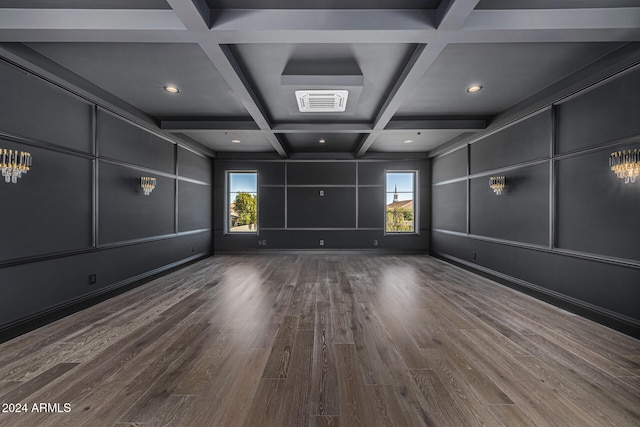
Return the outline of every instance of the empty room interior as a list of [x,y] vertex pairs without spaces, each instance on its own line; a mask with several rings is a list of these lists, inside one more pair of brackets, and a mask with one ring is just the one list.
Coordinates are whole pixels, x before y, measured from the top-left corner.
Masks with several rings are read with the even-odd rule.
[[0,0],[0,406],[0,426],[31,426],[636,426],[640,425],[640,2],[629,0]]

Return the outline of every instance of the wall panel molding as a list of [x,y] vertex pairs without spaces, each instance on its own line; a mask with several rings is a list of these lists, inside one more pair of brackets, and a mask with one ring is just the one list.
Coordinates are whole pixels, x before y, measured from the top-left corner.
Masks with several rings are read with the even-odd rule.
[[[213,229],[211,210],[213,165],[209,158],[154,129],[143,126],[68,90],[32,74],[23,79],[24,70],[0,61],[0,79],[4,84],[12,76],[20,81],[25,90],[20,96],[21,104],[35,106],[30,110],[14,105],[11,96],[0,99],[4,120],[0,118],[0,136],[4,147],[31,151],[34,155],[33,167],[17,185],[0,183],[0,199],[21,208],[10,210],[12,228],[7,230],[4,237],[17,244],[5,247],[7,252],[0,254],[0,332],[19,324],[148,277],[194,259],[211,254]],[[158,178],[158,187],[148,196],[142,196],[139,177],[148,175]],[[63,140],[64,135],[71,135],[72,141]],[[93,275],[97,275],[97,283],[90,283]],[[193,213],[198,210],[203,211],[201,218]],[[13,230],[22,235],[14,237]]]

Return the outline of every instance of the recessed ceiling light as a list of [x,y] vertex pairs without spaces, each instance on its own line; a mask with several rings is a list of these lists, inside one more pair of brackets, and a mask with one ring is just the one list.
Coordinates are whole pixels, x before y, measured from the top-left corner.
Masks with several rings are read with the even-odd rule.
[[409,139],[402,141],[406,144],[409,144],[413,142],[413,140]]
[[325,144],[326,142],[326,140],[324,139],[320,139],[317,141],[321,144]]
[[237,144],[241,142],[241,141],[237,139],[233,139],[231,142],[235,144]]
[[474,85],[469,87],[465,90],[469,93],[474,93],[479,91],[484,87],[480,85]]
[[170,93],[178,93],[180,91],[177,87],[170,85],[168,86],[164,86],[164,90]]

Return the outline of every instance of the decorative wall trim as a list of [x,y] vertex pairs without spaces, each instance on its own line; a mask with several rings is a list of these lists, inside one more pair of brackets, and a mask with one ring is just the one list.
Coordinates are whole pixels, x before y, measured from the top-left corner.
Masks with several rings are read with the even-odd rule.
[[441,229],[433,229],[430,231],[434,232],[493,243],[515,247],[534,250],[542,252],[578,258],[610,264],[640,269],[640,261],[612,257],[565,249],[555,247],[551,249],[546,246],[532,244],[496,238]]
[[0,262],[0,268],[10,267],[61,258],[79,255],[121,247],[168,239],[207,232],[213,232],[213,229],[199,229],[157,236],[130,240],[122,242],[117,242],[100,245],[96,247],[89,247],[75,250],[45,254],[34,256],[24,257],[7,260]]
[[0,138],[10,141],[34,147],[59,153],[83,158],[88,159],[93,159],[97,157],[94,154],[61,146],[48,142],[37,140],[32,138],[19,135],[0,130]]
[[640,338],[640,322],[634,319],[594,305],[542,287],[534,284],[467,261],[461,259],[450,255],[432,251],[430,255],[452,263],[470,271],[480,274],[506,286],[525,293],[534,297],[592,320],[613,328],[636,338]]
[[192,230],[155,236],[141,238],[103,244],[99,245],[97,249],[107,249],[121,247],[150,242],[161,240],[172,239],[172,238],[212,231],[212,229],[200,229],[198,230]]
[[102,288],[48,308],[4,325],[0,326],[0,343],[8,340],[48,323],[84,308],[81,304],[86,303],[93,306],[96,302],[91,301],[102,296],[121,289],[125,291],[138,286],[145,284],[156,276],[162,273],[166,274],[170,270],[175,269],[189,263],[211,256],[211,252],[207,251],[192,256],[157,268]]
[[467,179],[471,180],[472,179],[480,178],[493,175],[499,175],[511,171],[533,166],[549,163],[550,159],[546,158],[544,159],[534,160],[520,163],[500,168],[492,169],[480,172],[469,175],[438,182],[432,183],[432,186],[438,186],[463,181]]
[[373,254],[378,255],[416,255],[427,256],[423,250],[400,250],[378,249],[345,249],[329,248],[327,249],[297,249],[293,250],[273,249],[261,249],[239,250],[229,250],[215,251],[215,256],[224,255],[310,255],[326,255],[335,253],[337,255],[369,255]]

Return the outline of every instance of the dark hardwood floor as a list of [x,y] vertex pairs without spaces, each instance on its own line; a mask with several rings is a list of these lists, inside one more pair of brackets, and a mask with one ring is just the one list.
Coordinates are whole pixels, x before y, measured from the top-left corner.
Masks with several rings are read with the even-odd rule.
[[0,403],[9,411],[9,404],[27,404],[27,413],[0,413],[1,426],[109,426],[114,425],[249,426],[640,426],[640,342],[428,256],[272,255],[268,256],[217,256],[202,261],[0,345]]

